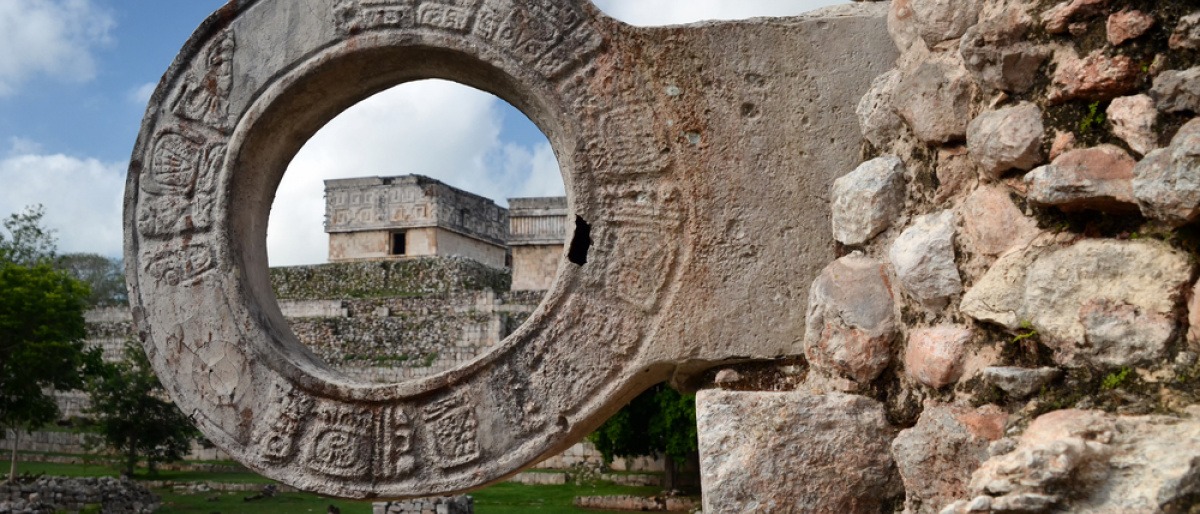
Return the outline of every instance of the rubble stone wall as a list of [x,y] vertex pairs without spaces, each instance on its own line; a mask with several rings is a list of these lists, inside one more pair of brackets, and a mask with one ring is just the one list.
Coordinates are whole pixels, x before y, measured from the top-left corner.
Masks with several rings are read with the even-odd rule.
[[[861,166],[847,171],[830,189],[830,222],[839,255],[811,285],[805,337],[805,367],[790,370],[794,390],[784,399],[772,393],[701,394],[699,401],[706,510],[776,499],[812,512],[1039,512],[1187,512],[1200,504],[1200,339],[1200,286],[1196,283],[1200,247],[1200,5],[1187,0],[894,0],[887,27],[901,54],[894,69],[878,77],[855,110],[865,139]],[[718,413],[754,414],[756,405],[789,404],[752,428]],[[890,442],[890,459],[872,463],[873,449],[857,432]],[[785,454],[764,449],[810,446],[814,436],[830,447]],[[868,485],[850,506],[830,492],[856,490]],[[791,489],[780,486],[777,469],[789,469]],[[755,389],[732,379],[720,384],[726,389]],[[846,392],[876,406],[869,408],[845,399]],[[761,470],[727,465],[761,462]],[[772,432],[775,423],[794,429]]]
[[161,501],[144,486],[135,482],[108,477],[100,478],[77,478],[41,477],[32,482],[17,482],[0,484],[0,512],[19,514],[47,514],[59,512],[100,512],[116,514],[148,514],[157,510]]

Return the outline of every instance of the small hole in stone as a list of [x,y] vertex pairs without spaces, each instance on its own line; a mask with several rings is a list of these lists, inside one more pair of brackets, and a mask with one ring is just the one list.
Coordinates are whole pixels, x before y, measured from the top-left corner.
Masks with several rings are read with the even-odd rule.
[[568,253],[568,260],[577,265],[582,266],[586,264],[589,250],[593,242],[591,238],[591,227],[582,217],[576,217],[575,224],[575,232]]

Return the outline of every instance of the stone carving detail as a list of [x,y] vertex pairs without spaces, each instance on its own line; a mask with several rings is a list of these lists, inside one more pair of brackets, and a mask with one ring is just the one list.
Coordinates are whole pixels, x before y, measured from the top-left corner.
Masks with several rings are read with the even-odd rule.
[[455,5],[437,2],[427,2],[420,5],[417,10],[417,24],[430,27],[456,32],[466,32],[474,14],[473,9]]
[[173,287],[180,286],[193,286],[199,284],[204,276],[216,269],[216,262],[212,249],[208,244],[201,242],[191,242],[193,243],[178,247],[171,243],[160,246],[157,251],[147,255],[142,259],[146,264],[146,270],[159,284]]
[[502,2],[487,2],[479,13],[475,28],[475,34],[497,47],[511,52],[548,78],[557,78],[571,69],[573,65],[600,47],[601,41],[598,35],[587,27],[582,27],[583,19],[577,7],[555,0],[536,0],[517,8]]
[[138,220],[139,231],[145,237],[162,238],[207,231],[212,224],[212,196],[216,177],[225,157],[226,146],[222,143],[206,143],[205,139],[193,134],[166,132],[157,138],[150,160],[149,172],[143,175],[140,186],[144,195],[139,203]]
[[607,235],[607,246],[613,251],[609,264],[609,279],[614,281],[614,289],[621,299],[646,312],[657,311],[665,287],[668,283],[679,260],[679,242],[671,242],[682,226],[684,209],[681,194],[677,188],[666,184],[654,190],[636,184],[604,187],[601,201],[609,206],[614,214]]
[[480,458],[480,449],[478,443],[478,422],[471,402],[465,393],[459,392],[433,402],[424,408],[423,418],[431,435],[436,452],[440,459],[439,466],[445,468],[452,468],[470,463]]
[[295,456],[296,442],[303,432],[314,403],[313,399],[291,388],[277,385],[274,390],[274,401],[268,405],[265,418],[268,422],[260,427],[255,439],[258,446],[258,452],[266,461],[276,464],[288,462]]
[[234,52],[236,47],[233,32],[226,30],[208,44],[202,54],[204,58],[198,73],[189,74],[176,98],[173,111],[178,116],[183,119],[202,123],[223,133],[228,133],[232,127],[229,109],[229,98],[233,83],[232,69]]
[[378,443],[376,461],[380,463],[377,474],[386,478],[396,478],[411,474],[415,467],[416,459],[412,453],[414,432],[410,414],[403,406],[383,407],[379,422],[378,432],[375,439]]
[[366,408],[352,405],[323,402],[317,406],[314,420],[306,444],[305,465],[314,471],[330,476],[346,478],[366,477],[372,468],[374,433],[372,412]]
[[335,24],[339,31],[345,34],[352,34],[372,29],[389,28],[402,28],[412,26],[412,0],[339,0],[334,4],[333,15]]
[[648,104],[634,104],[614,108],[599,114],[596,131],[589,144],[589,159],[598,174],[603,177],[610,177],[620,175],[651,174],[662,172],[671,165],[670,153],[659,151],[667,145],[657,140],[652,128],[651,121],[655,116],[654,111]]

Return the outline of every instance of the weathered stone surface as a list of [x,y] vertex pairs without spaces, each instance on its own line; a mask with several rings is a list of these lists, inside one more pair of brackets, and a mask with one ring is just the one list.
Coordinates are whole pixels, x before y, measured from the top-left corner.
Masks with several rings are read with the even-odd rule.
[[1197,11],[1181,18],[1178,24],[1169,39],[1169,47],[1174,50],[1191,49],[1200,49],[1200,11]]
[[983,0],[909,0],[913,15],[913,20],[921,37],[930,48],[944,41],[959,38],[967,29],[976,24]]
[[855,253],[840,259],[827,266],[813,284],[810,292],[805,339],[807,359],[814,368],[842,375],[860,383],[870,382],[891,363],[891,345],[896,336],[892,284],[882,263]]
[[947,210],[918,217],[895,241],[889,251],[889,259],[904,290],[915,299],[928,307],[935,308],[945,304],[949,297],[962,292],[962,281],[955,263],[954,244],[955,229],[954,225],[955,217],[952,211]]
[[1015,247],[1029,244],[1039,233],[1036,221],[1022,213],[1012,201],[1006,189],[998,186],[984,186],[977,189],[967,197],[960,208],[960,216],[962,220],[962,236],[965,246],[975,253],[987,256],[997,256]]
[[[1034,246],[1004,255],[963,297],[960,311],[978,320],[992,322],[1014,330],[1027,323],[1037,330],[1043,342],[1055,350],[1055,362],[1068,366],[1116,366],[1133,365],[1162,355],[1164,341],[1157,339],[1177,324],[1174,312],[1191,272],[1186,256],[1162,243],[1153,241],[1085,240],[1067,247]],[[1122,335],[1137,335],[1123,340]]]
[[964,139],[970,116],[970,101],[973,94],[971,80],[961,68],[940,62],[925,62],[901,79],[894,96],[896,110],[921,141],[928,143],[943,143]]
[[967,494],[967,486],[973,472],[989,457],[988,450],[989,444],[1003,436],[1007,415],[997,407],[990,405],[974,409],[956,406],[927,403],[916,425],[899,433],[891,446],[891,451],[904,482],[906,494],[905,512],[909,514],[921,514],[938,513],[942,507]]
[[1140,37],[1156,24],[1155,16],[1138,10],[1123,10],[1110,15],[1106,23],[1107,39],[1111,45],[1118,46],[1130,40]]
[[912,0],[896,0],[891,2],[887,19],[888,32],[897,48],[901,52],[907,52],[913,44],[919,41],[923,44],[914,19],[914,12],[912,8]]
[[1170,146],[1149,153],[1133,170],[1134,177],[1132,181],[1133,192],[1144,215],[1150,218],[1158,219],[1177,226],[1196,220],[1200,215],[1200,117],[1184,125],[1174,137]]
[[1144,155],[1159,147],[1159,137],[1154,128],[1158,113],[1153,99],[1143,93],[1135,96],[1120,97],[1113,100],[1106,111],[1108,121],[1111,125],[1113,134],[1125,141],[1131,149],[1139,154]]
[[905,371],[909,377],[929,387],[940,388],[955,382],[961,377],[965,346],[973,336],[972,330],[962,325],[938,325],[940,326],[913,329],[909,334],[905,354]]
[[989,459],[972,476],[969,492],[980,496],[970,501],[962,500],[944,511],[950,513],[983,512],[1044,512],[1049,509],[1068,512],[1119,513],[1132,512],[1182,512],[1194,504],[1194,495],[1200,492],[1200,483],[1195,478],[1200,474],[1200,423],[1193,416],[1182,419],[1164,416],[1117,417],[1099,411],[1063,410],[1045,414],[1032,422],[1012,452]]
[[1166,71],[1156,76],[1149,94],[1156,102],[1157,107],[1164,112],[1188,112],[1200,114],[1200,65],[1186,70],[1176,70]]
[[1030,4],[1022,1],[987,2],[980,17],[980,22],[966,31],[962,38],[959,49],[966,67],[978,83],[987,88],[1016,92],[1024,92],[1030,89],[1038,77],[1036,71],[1051,53],[1045,48],[1029,40],[1027,36],[1033,25],[1033,18],[1029,11]]
[[1073,100],[1104,101],[1132,92],[1137,88],[1137,81],[1141,71],[1132,58],[1123,55],[1109,56],[1101,51],[1096,51],[1081,59],[1068,52],[1064,52],[1053,77],[1053,85],[1048,97],[1051,103],[1060,103]]
[[1188,297],[1188,318],[1189,327],[1186,338],[1189,349],[1194,352],[1200,348],[1200,280],[1192,288]]
[[1073,131],[1057,131],[1052,142],[1049,157],[1052,161],[1057,159],[1063,154],[1077,148],[1077,139]]
[[904,492],[888,447],[894,433],[886,420],[883,406],[872,399],[847,394],[809,395],[802,393],[702,391],[696,398],[704,512],[748,512],[867,513],[876,514],[889,502]]
[[903,127],[903,121],[896,112],[893,103],[894,93],[902,75],[899,70],[892,70],[875,78],[870,89],[855,107],[863,137],[877,147],[884,147],[888,143],[898,137]]
[[937,159],[936,174],[938,182],[938,188],[934,198],[934,203],[941,204],[974,190],[978,180],[977,168],[965,146],[942,146],[937,149]]
[[1037,168],[1026,175],[1024,179],[1028,187],[1028,199],[1036,204],[1055,206],[1067,211],[1090,209],[1114,211],[1128,211],[1136,208],[1132,185],[1133,169],[1137,163],[1129,154],[1119,147],[1108,144],[1090,148],[1069,151],[1056,158],[1051,164]]
[[1061,371],[1056,368],[1049,367],[1035,368],[1007,367],[988,367],[983,371],[983,376],[986,381],[1003,390],[1011,396],[1018,398],[1024,398],[1040,391],[1042,387],[1052,381],[1060,375]]
[[984,113],[975,118],[968,126],[967,137],[968,148],[985,175],[994,179],[1011,169],[1026,171],[1041,163],[1043,159],[1041,148],[1044,131],[1041,109],[1035,104],[1030,102],[1023,102],[1018,105]]
[[852,245],[863,244],[890,226],[899,215],[904,205],[904,163],[896,156],[884,156],[865,162],[850,173],[834,181],[832,190],[831,215],[834,238],[843,244]]
[[1045,29],[1052,34],[1060,34],[1066,32],[1072,22],[1102,13],[1109,4],[1109,0],[1066,0],[1043,12],[1042,18]]
[[[825,195],[837,174],[859,164],[859,128],[845,119],[877,76],[890,69],[898,56],[884,29],[886,4],[848,4],[787,20],[645,29],[612,22],[586,0],[492,0],[435,2],[247,0],[229,3],[200,27],[165,74],[150,103],[131,162],[125,205],[126,253],[131,309],[149,355],[170,394],[210,440],[258,473],[307,490],[347,497],[429,496],[461,491],[501,479],[568,445],[599,425],[629,392],[672,377],[687,377],[735,357],[769,357],[800,353],[797,335],[805,332],[804,288],[835,255],[826,202],[801,200]],[[555,287],[521,330],[465,366],[419,381],[376,385],[341,375],[302,346],[272,296],[263,241],[275,189],[299,145],[345,107],[395,84],[433,77],[463,82],[509,100],[546,131],[565,172],[573,228]],[[770,291],[773,299],[748,303],[746,291]],[[770,237],[749,245],[749,236],[803,234],[803,238]]]

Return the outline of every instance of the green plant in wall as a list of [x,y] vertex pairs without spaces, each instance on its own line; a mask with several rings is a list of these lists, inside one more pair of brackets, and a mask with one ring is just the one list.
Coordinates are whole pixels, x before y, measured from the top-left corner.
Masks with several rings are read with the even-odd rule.
[[1086,114],[1081,119],[1078,126],[1079,134],[1088,134],[1094,128],[1098,129],[1104,126],[1106,119],[1104,111],[1100,110],[1100,102],[1096,101],[1088,105]]
[[1119,370],[1110,373],[1104,377],[1101,383],[1102,390],[1112,390],[1122,386],[1127,380],[1131,373],[1131,369],[1124,367]]

